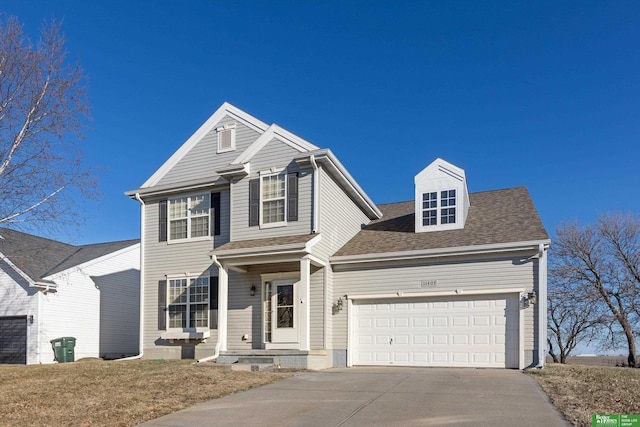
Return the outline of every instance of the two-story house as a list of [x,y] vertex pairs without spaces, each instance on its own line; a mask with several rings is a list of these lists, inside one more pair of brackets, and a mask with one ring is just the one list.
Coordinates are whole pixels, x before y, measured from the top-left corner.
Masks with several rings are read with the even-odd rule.
[[274,124],[267,124],[225,102],[141,187],[125,194],[141,203],[142,274],[142,357],[214,359],[231,364],[245,357],[272,359],[276,364],[317,369],[334,366],[373,365],[496,367],[517,368],[543,364],[546,341],[546,257],[549,239],[525,187],[468,194],[465,171],[439,158],[415,176],[415,200],[376,206],[330,150],[322,149]]

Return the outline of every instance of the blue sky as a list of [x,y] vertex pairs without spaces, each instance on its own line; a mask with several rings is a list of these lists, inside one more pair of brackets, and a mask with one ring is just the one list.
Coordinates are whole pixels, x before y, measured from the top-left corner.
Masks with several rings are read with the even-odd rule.
[[64,240],[80,244],[139,237],[139,205],[122,194],[142,184],[225,100],[266,122],[274,122],[321,147],[331,148],[376,204],[413,198],[413,176],[439,156],[465,169],[470,192],[526,185],[550,234],[565,220],[593,221],[600,213],[615,211],[639,213],[640,105],[640,3],[627,1],[506,2],[474,1],[319,1],[38,1],[2,1],[0,11],[17,16],[34,39],[44,19],[62,19],[71,58],[78,58],[89,78],[89,94],[93,117],[83,143],[88,165],[105,169],[100,174],[102,200],[76,206],[87,213],[87,223]]

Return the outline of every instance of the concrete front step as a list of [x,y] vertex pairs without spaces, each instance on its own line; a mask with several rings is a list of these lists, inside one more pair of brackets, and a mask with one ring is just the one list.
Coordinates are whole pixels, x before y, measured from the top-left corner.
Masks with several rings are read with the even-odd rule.
[[263,356],[240,356],[239,355],[237,364],[274,364],[274,359],[273,357]]
[[275,367],[273,364],[259,363],[251,364],[243,363],[231,364],[231,370],[238,371],[262,371],[271,370]]

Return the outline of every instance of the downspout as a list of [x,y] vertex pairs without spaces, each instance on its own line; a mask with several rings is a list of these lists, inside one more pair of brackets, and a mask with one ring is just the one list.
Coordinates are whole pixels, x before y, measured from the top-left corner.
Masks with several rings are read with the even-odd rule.
[[319,227],[318,225],[319,211],[318,213],[319,205],[319,169],[314,156],[313,153],[310,157],[310,162],[314,171],[313,174],[313,217],[312,232],[313,234],[317,233]]
[[543,368],[545,363],[546,356],[547,336],[547,252],[545,249],[544,244],[539,244],[538,276],[539,280],[538,287],[539,334],[538,353],[538,363],[537,368]]
[[140,276],[139,315],[140,319],[139,330],[139,354],[134,356],[118,359],[115,360],[119,361],[124,361],[140,359],[143,357],[143,341],[144,319],[144,260],[145,236],[144,238],[145,230],[145,204],[139,194],[140,193],[135,193],[135,198],[141,205],[141,217],[140,222],[141,226],[140,239]]
[[39,289],[36,293],[37,295],[37,331],[36,335],[37,341],[36,340],[37,364],[42,364],[41,343],[41,332],[42,328],[41,315],[42,311],[41,307],[43,298],[42,297],[42,293]]
[[[221,346],[221,341],[220,332],[218,329],[218,335],[216,344],[213,355],[202,358],[197,360],[196,363],[200,363],[205,362],[216,359],[219,357]],[[211,256],[212,261],[217,267],[220,272],[223,268],[221,264],[218,260],[216,256]],[[220,325],[220,319],[218,319],[218,325]],[[218,309],[218,313],[221,312]],[[219,313],[218,316],[220,317]]]

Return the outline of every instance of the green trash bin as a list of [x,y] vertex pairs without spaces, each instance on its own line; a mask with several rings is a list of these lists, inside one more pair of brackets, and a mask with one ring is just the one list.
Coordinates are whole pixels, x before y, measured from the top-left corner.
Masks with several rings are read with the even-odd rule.
[[76,342],[76,338],[72,337],[60,337],[62,338],[57,338],[50,341],[52,345],[55,359],[58,363],[74,362],[74,350]]

